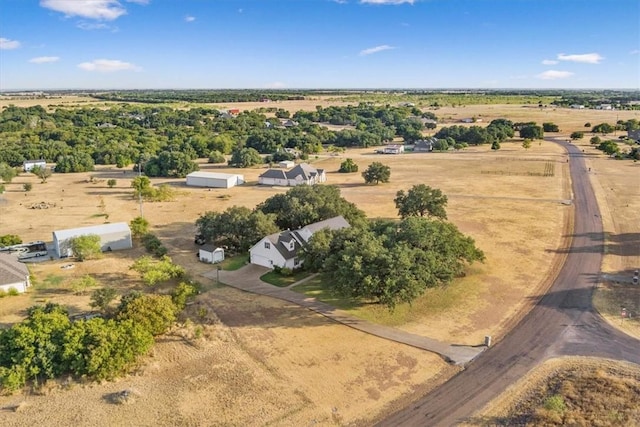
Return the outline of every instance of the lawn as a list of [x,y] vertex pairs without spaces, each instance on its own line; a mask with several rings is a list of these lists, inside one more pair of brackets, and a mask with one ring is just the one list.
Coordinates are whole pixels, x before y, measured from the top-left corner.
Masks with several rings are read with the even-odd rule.
[[244,253],[246,254],[241,254],[226,258],[222,262],[217,265],[223,269],[221,270],[232,271],[237,270],[247,264],[249,259],[249,253]]
[[270,271],[261,276],[260,279],[265,282],[275,286],[282,287],[286,287],[291,285],[305,278],[310,276],[312,273],[303,270],[294,273],[288,276],[285,276],[275,271]]

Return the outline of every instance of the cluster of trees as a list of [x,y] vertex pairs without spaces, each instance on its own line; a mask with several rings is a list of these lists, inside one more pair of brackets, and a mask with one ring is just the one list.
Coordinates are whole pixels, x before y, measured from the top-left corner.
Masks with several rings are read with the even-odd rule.
[[131,183],[131,186],[134,190],[134,197],[137,198],[141,197],[146,201],[156,202],[171,201],[176,197],[176,191],[167,184],[162,184],[157,187],[152,187],[150,179],[146,176],[142,175],[134,178]]
[[[138,357],[149,352],[154,342],[154,336],[164,333],[174,323],[177,314],[185,305],[175,304],[184,300],[184,289],[175,289],[173,297],[169,295],[148,295],[133,293],[122,297],[119,306],[108,315],[87,320],[71,320],[66,309],[60,305],[52,304],[31,307],[25,320],[9,328],[0,330],[0,387],[7,390],[16,390],[22,387],[29,381],[39,384],[46,380],[66,374],[98,380],[113,378],[127,371],[136,364]],[[107,307],[114,298],[114,291],[96,292],[93,298],[95,305]]]
[[225,247],[231,252],[243,252],[247,250],[264,236],[286,229],[296,229],[309,224],[341,215],[351,224],[357,224],[365,221],[365,214],[354,205],[340,196],[340,192],[337,187],[328,185],[320,186],[300,186],[294,187],[284,194],[277,194],[267,199],[252,210],[248,208],[235,206],[221,212],[206,212],[197,219],[196,224],[198,234],[206,241]]
[[318,106],[315,111],[297,111],[293,117],[300,122],[328,123],[336,125],[353,125],[356,130],[345,130],[337,133],[335,143],[339,146],[358,146],[365,147],[378,145],[390,141],[395,137],[401,137],[409,143],[422,138],[422,130],[427,129],[435,129],[437,118],[433,112],[423,112],[415,107],[404,106],[400,107],[382,106],[375,106],[369,103],[361,103],[356,106],[332,106],[325,108]]
[[483,252],[476,247],[474,240],[460,232],[455,225],[445,221],[447,198],[440,190],[422,184],[411,187],[406,193],[402,190],[397,193],[395,202],[401,217],[401,221],[383,220],[357,223],[350,228],[333,231],[326,229],[314,234],[303,252],[304,267],[313,271],[323,272],[327,278],[326,282],[333,291],[356,300],[374,301],[392,309],[399,303],[412,301],[424,293],[426,289],[443,285],[464,274],[465,267],[472,262],[485,260]]
[[275,91],[235,90],[137,90],[133,91],[122,91],[91,94],[95,98],[113,101],[131,102],[152,103],[174,102],[177,101],[203,103],[257,102],[262,101],[297,100],[303,100],[310,91],[298,91],[294,90],[284,91]]
[[499,143],[514,136],[514,131],[515,127],[514,123],[506,119],[494,119],[487,127],[475,126],[468,127],[455,125],[454,126],[441,128],[434,136],[439,140],[443,140],[447,143],[447,147],[454,147],[458,144],[462,143],[474,145]]

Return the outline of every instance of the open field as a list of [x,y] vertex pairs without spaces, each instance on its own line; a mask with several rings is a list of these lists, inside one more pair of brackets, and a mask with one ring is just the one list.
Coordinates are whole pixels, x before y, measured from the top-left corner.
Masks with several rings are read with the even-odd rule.
[[[208,310],[206,321],[193,312],[194,322],[202,324],[204,338],[194,340],[192,327],[178,329],[162,341],[138,374],[101,385],[74,386],[70,391],[56,390],[45,396],[0,397],[0,409],[26,401],[26,406],[16,413],[0,410],[0,422],[4,425],[33,425],[32,421],[91,424],[132,422],[142,425],[205,424],[214,418],[227,425],[323,425],[363,422],[405,401],[415,399],[456,372],[437,356],[368,336],[289,304],[205,283],[210,290],[199,297],[197,302]],[[316,166],[328,170],[328,183],[338,185],[346,199],[355,203],[371,217],[397,217],[393,201],[396,191],[420,182],[441,189],[449,197],[448,216],[463,232],[472,236],[488,258],[484,264],[474,265],[467,276],[409,306],[400,306],[393,315],[380,308],[356,309],[357,315],[445,341],[463,344],[479,344],[487,334],[498,338],[512,325],[518,312],[542,293],[547,279],[563,258],[559,250],[568,234],[563,226],[573,209],[561,202],[571,198],[565,156],[557,145],[544,141],[525,151],[517,142],[506,142],[497,153],[486,147],[473,147],[462,152],[380,156],[371,149],[351,150],[340,156],[322,155],[312,160]],[[0,202],[0,230],[20,235],[25,240],[51,240],[51,230],[102,223],[108,213],[108,222],[129,221],[140,213],[129,186],[135,172],[100,166],[96,172],[85,174],[54,174],[45,185],[26,173],[14,179]],[[205,210],[223,210],[232,205],[252,206],[286,189],[254,186],[261,168],[240,171],[201,164],[202,169],[245,174],[248,185],[230,189],[201,189],[185,187],[184,180],[152,179],[153,184],[168,183],[181,192],[174,202],[144,203],[144,213],[176,262],[184,266],[197,281],[211,266],[197,262],[193,240],[195,221]],[[59,269],[66,261],[44,262],[33,269],[38,282],[45,283],[28,295],[0,299],[0,325],[18,321],[24,308],[47,299],[68,303],[75,310],[87,309],[88,296],[75,296],[64,287],[74,277],[91,273],[124,291],[141,285],[128,269],[139,249],[108,254],[102,260],[80,263],[72,270]],[[616,112],[573,110],[549,111],[517,106],[476,106],[435,111],[438,115],[462,118],[482,114],[484,124],[497,116],[519,121],[555,121],[564,133],[582,129],[584,122],[614,121]],[[391,166],[391,183],[366,187],[360,174],[337,174],[340,161],[351,156],[363,171],[374,160]],[[105,395],[130,387],[141,392],[137,404],[116,406],[105,401]],[[637,208],[620,219],[613,229],[638,234]],[[596,178],[603,165],[632,165],[629,161],[613,162],[589,147]],[[613,179],[604,185],[616,183],[620,198],[605,201],[620,210],[624,205],[624,179]],[[555,164],[553,176],[528,175],[544,171],[545,163]],[[46,210],[29,209],[32,204],[44,201],[56,205]],[[616,261],[631,267],[633,260],[612,261],[611,271],[618,271]],[[620,120],[639,116],[639,112],[620,112]],[[21,189],[24,182],[33,182],[33,190],[27,194]],[[85,401],[87,410],[77,413],[77,400]],[[118,181],[112,190],[105,184],[109,177]],[[258,105],[286,108],[282,102]],[[313,110],[318,101],[302,101]],[[433,298],[445,301],[434,309]]]

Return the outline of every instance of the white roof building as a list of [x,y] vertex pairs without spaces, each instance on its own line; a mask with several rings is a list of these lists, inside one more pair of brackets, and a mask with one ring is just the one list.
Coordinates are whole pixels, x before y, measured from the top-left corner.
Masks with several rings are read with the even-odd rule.
[[244,175],[209,172],[197,171],[187,175],[186,180],[186,185],[190,186],[214,188],[230,188],[244,183]]
[[59,257],[73,256],[73,252],[71,248],[71,240],[76,237],[88,235],[99,235],[102,251],[107,251],[124,249],[128,249],[133,246],[132,241],[131,231],[127,223],[121,222],[82,227],[73,229],[57,230],[53,232],[53,238],[54,250]]

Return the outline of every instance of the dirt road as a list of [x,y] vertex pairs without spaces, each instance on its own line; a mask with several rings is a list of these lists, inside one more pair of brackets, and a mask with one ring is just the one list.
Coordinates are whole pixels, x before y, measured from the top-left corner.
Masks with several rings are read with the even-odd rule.
[[583,153],[576,147],[561,140],[557,140],[569,153],[575,210],[573,239],[564,265],[552,286],[531,311],[503,340],[483,353],[463,371],[419,401],[381,421],[379,426],[446,426],[455,425],[465,420],[538,364],[549,358],[564,355],[595,356],[627,361],[640,364],[640,341],[626,335],[609,326],[594,310],[591,301],[592,292],[599,279],[603,250],[604,238],[600,213],[594,193],[589,181]]

